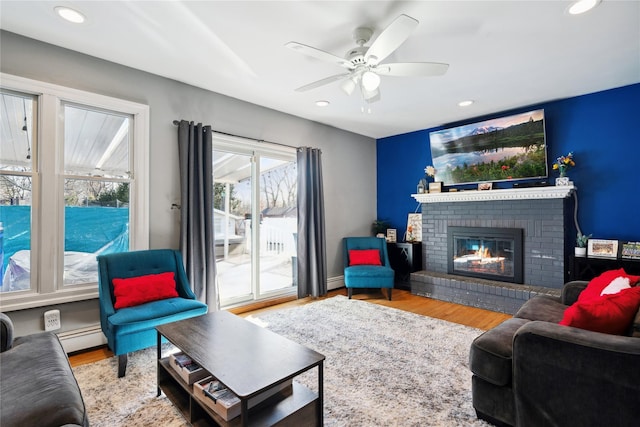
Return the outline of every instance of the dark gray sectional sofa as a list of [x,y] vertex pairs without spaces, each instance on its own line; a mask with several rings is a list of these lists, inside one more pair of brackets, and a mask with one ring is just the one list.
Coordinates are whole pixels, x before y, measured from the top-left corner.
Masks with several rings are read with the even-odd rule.
[[0,423],[1,427],[22,426],[88,426],[89,422],[82,395],[72,371],[66,354],[57,336],[49,331],[13,339],[13,326],[9,317],[0,312]]
[[625,335],[614,335],[559,325],[565,310],[574,303],[589,282],[575,281],[565,284],[560,298],[537,296],[527,301],[513,317],[475,339],[470,349],[470,368],[472,372],[472,400],[478,417],[500,426],[536,427],[545,426],[637,426],[640,421],[640,310],[636,315],[632,326]]

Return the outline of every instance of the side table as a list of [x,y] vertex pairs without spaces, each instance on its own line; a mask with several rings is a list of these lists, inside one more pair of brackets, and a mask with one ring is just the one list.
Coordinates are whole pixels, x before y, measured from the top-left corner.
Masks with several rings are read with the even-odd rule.
[[388,243],[389,260],[391,265],[395,272],[395,287],[401,289],[410,290],[410,273],[422,270],[422,242],[405,242],[403,243]]
[[604,272],[604,271],[624,268],[627,274],[640,275],[640,260],[615,258],[580,257],[574,256],[573,257],[572,267],[570,277],[571,280],[590,280]]

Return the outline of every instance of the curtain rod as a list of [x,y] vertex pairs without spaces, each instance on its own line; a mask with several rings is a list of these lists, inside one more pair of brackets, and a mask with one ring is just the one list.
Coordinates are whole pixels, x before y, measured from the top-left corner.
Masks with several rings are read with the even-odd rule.
[[[214,129],[212,129],[213,132],[218,134],[240,138],[255,141],[260,143],[264,143],[273,144],[290,148],[298,149],[299,147],[289,145],[281,143],[264,140],[261,140],[225,132],[217,131]],[[180,120],[175,120],[174,119],[173,124],[177,126],[180,124]]]

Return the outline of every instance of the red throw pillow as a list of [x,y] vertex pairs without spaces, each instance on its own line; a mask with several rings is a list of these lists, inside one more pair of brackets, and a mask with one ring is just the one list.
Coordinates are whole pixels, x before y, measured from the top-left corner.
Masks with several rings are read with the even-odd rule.
[[154,274],[129,278],[125,279],[115,278],[112,281],[114,289],[114,294],[116,301],[113,308],[117,309],[139,305],[147,302],[175,297],[178,297],[173,271],[164,273]]
[[629,275],[622,269],[606,271],[599,276],[591,280],[585,289],[580,294],[578,298],[578,303],[596,298],[600,298],[602,291],[614,280],[619,277],[628,278],[631,286],[640,281],[640,276]]
[[582,302],[578,301],[565,310],[563,318],[559,324],[593,331],[620,335],[625,333],[633,321],[640,305],[640,287],[632,287],[634,288],[625,289],[615,294],[607,295]]
[[349,266],[360,265],[382,265],[380,257],[380,251],[377,249],[355,250],[349,250]]

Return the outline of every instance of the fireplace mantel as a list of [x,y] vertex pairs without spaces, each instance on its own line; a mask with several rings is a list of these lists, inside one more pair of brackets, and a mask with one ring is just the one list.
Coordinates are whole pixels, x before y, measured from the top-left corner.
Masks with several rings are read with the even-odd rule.
[[560,199],[569,197],[577,187],[570,185],[568,186],[551,186],[508,189],[482,190],[484,191],[471,190],[452,192],[411,194],[411,196],[420,203],[464,202],[477,201],[514,200],[541,199]]

